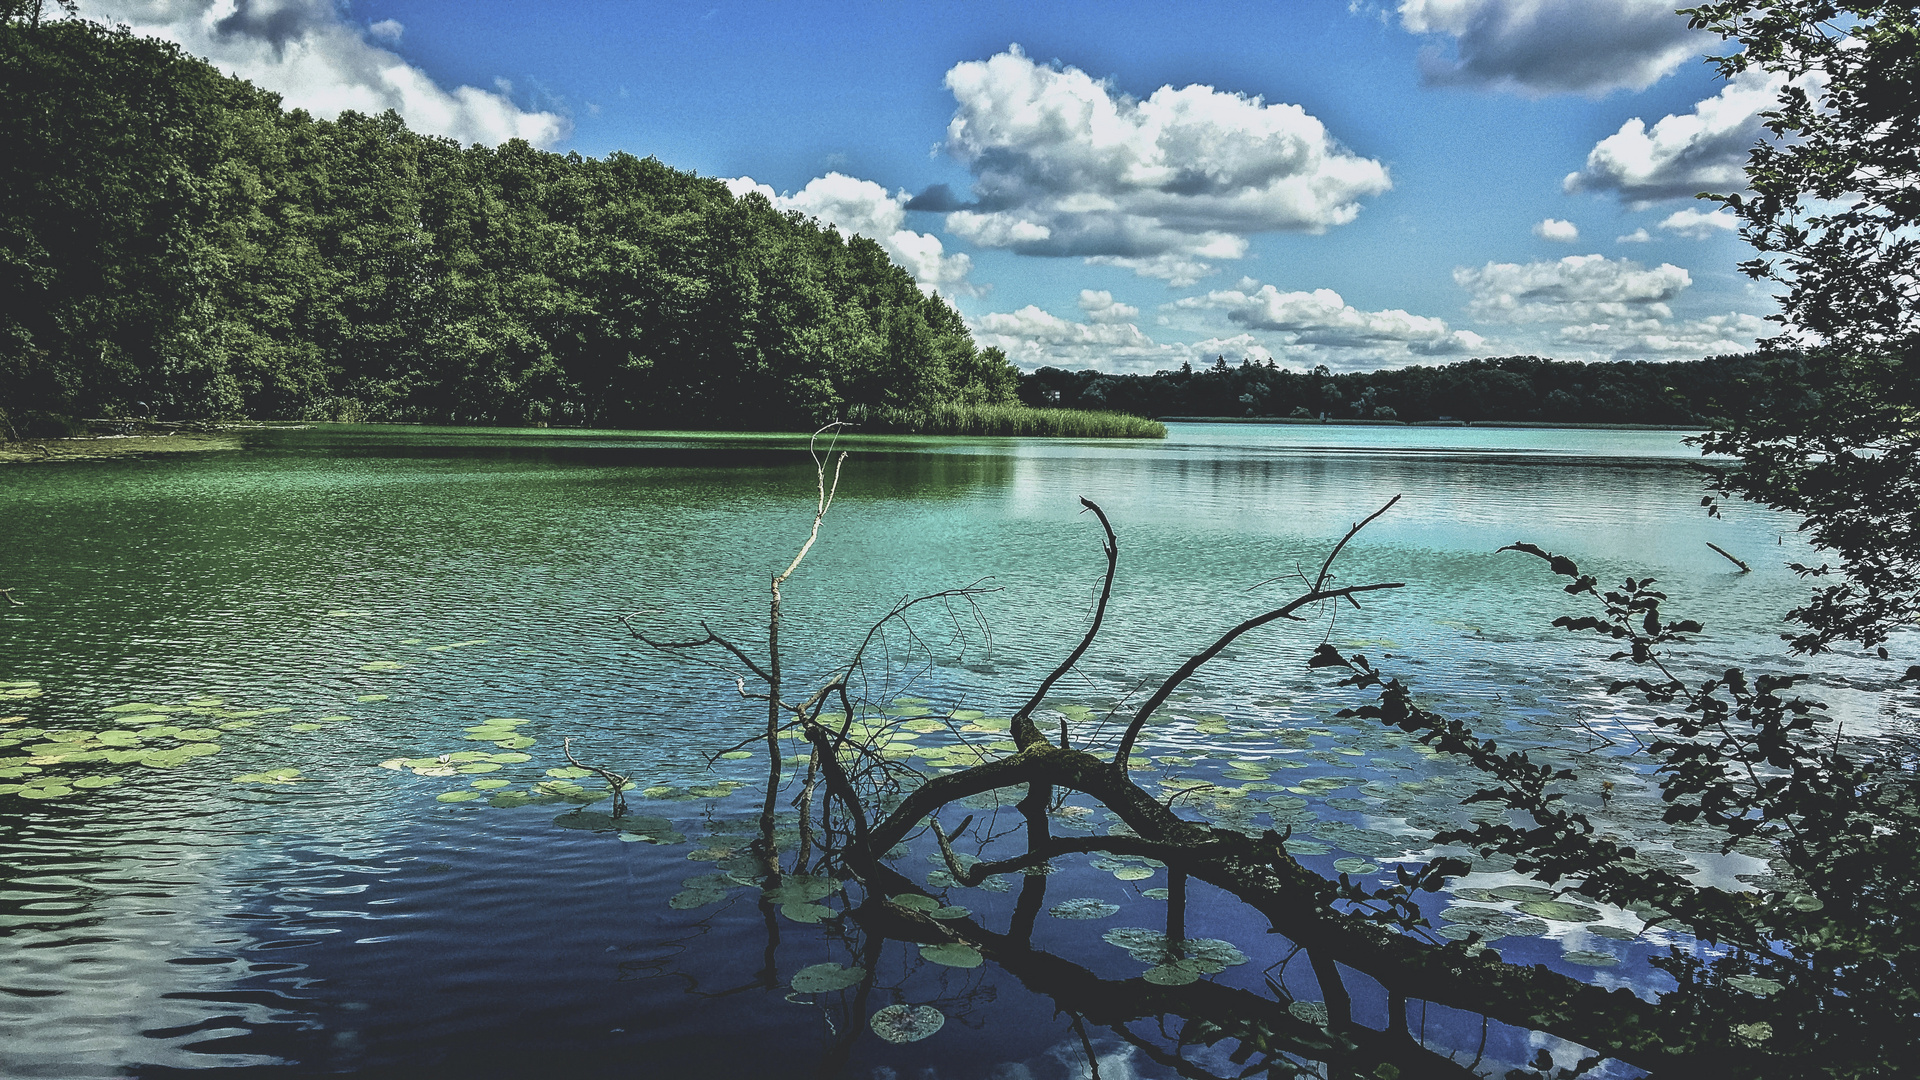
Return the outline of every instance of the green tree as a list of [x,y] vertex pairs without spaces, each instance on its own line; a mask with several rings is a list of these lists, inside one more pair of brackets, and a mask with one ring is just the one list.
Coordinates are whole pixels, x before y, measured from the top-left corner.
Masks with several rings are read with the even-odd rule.
[[1738,462],[1720,481],[1720,491],[1801,515],[1812,540],[1833,561],[1801,572],[1822,580],[1809,603],[1790,614],[1806,628],[1793,643],[1802,651],[1818,651],[1844,639],[1880,647],[1892,627],[1920,620],[1920,366],[1920,80],[1920,19],[1911,3],[1730,0],[1687,10],[1692,25],[1713,31],[1741,48],[1714,61],[1725,76],[1758,69],[1785,79],[1776,107],[1765,115],[1771,138],[1752,149],[1747,191],[1712,195],[1741,218],[1743,235],[1760,254],[1742,267],[1752,277],[1778,285],[1780,335],[1766,343],[1773,358],[1765,393],[1705,438],[1703,449],[1734,455]]

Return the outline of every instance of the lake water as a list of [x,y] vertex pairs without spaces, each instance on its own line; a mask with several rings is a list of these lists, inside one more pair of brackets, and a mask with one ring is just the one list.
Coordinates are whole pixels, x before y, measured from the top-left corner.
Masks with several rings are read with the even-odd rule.
[[[763,641],[767,579],[790,561],[812,520],[814,476],[804,437],[359,427],[266,432],[238,452],[0,469],[0,582],[20,603],[0,606],[0,834],[0,1076],[91,1077],[219,1068],[274,1074],[734,1076],[837,1072],[865,1076],[1069,1076],[1086,1066],[1070,1005],[996,967],[933,964],[903,941],[869,948],[852,923],[807,921],[813,896],[784,916],[739,880],[766,749],[708,764],[765,720],[724,667],[677,661],[637,645],[618,617],[665,637],[710,627],[746,644]],[[1098,501],[1117,529],[1122,559],[1107,633],[1054,695],[1084,746],[1114,735],[1104,716],[1237,621],[1291,595],[1287,576],[1312,571],[1348,525],[1401,496],[1342,556],[1341,582],[1404,581],[1364,605],[1252,634],[1188,685],[1141,749],[1158,760],[1141,782],[1217,781],[1187,812],[1257,828],[1292,819],[1308,866],[1415,858],[1406,822],[1460,810],[1443,764],[1331,714],[1359,700],[1304,662],[1321,639],[1378,657],[1433,706],[1569,754],[1592,785],[1613,776],[1633,801],[1636,762],[1604,742],[1644,716],[1598,691],[1616,673],[1599,646],[1551,628],[1553,616],[1578,609],[1535,558],[1495,549],[1522,540],[1571,556],[1600,577],[1657,576],[1674,613],[1707,624],[1677,660],[1698,671],[1780,660],[1779,617],[1805,593],[1785,563],[1807,557],[1788,520],[1744,506],[1706,517],[1693,453],[1671,432],[1174,424],[1164,443],[851,438],[837,503],[786,596],[785,661],[791,687],[817,679],[899,598],[977,582],[996,590],[887,638],[863,687],[934,751],[899,761],[937,762],[951,710],[989,730],[1079,638],[1101,570],[1098,525],[1076,499]],[[1061,859],[1045,903],[1085,897],[1121,906],[1106,919],[1039,918],[1033,943],[1116,980],[1141,968],[1102,934],[1164,918],[1141,893],[1166,879]],[[1645,957],[1668,940],[1596,933],[1614,917],[1503,938],[1503,955],[1657,994]],[[1250,959],[1217,979],[1254,990],[1287,949],[1255,919],[1196,893],[1193,934],[1230,940]],[[1822,662],[1822,693],[1858,731],[1898,721],[1877,702],[1891,675],[1862,660]],[[563,736],[578,756],[634,778],[633,819],[606,829],[593,778],[561,776]],[[927,1040],[896,1045],[862,1033],[869,1014],[891,1004],[937,1007],[947,1025]],[[1114,1029],[1087,1031],[1108,1075],[1177,1075]],[[799,970],[826,963],[871,965],[871,985],[812,995],[788,988]],[[1006,927],[1017,886],[945,892],[990,928]],[[1426,1035],[1472,1052],[1480,1027],[1435,1007]],[[1694,855],[1704,875],[1765,871],[1763,859]],[[1506,1031],[1488,1049],[1515,1062],[1546,1041]],[[918,840],[899,862],[917,880],[937,869]],[[1103,814],[1068,807],[1062,829],[1102,830]],[[1280,983],[1310,999],[1311,973],[1278,969]],[[1519,881],[1486,864],[1463,887]],[[1231,1073],[1226,1046],[1188,1052]],[[1738,574],[1708,540],[1753,565]]]

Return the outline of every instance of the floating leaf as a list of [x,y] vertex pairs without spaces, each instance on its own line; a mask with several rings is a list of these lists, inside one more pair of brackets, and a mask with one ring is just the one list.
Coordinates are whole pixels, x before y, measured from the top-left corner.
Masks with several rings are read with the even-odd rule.
[[1773,980],[1751,975],[1736,975],[1724,980],[1726,985],[1760,997],[1766,997],[1784,988],[1782,984]]
[[1569,951],[1563,955],[1563,959],[1569,963],[1585,966],[1596,967],[1616,966],[1619,962],[1619,958],[1611,953],[1596,951]]
[[389,700],[389,695],[385,694],[366,694],[357,696],[356,701],[362,703],[368,703],[385,701]]
[[1203,973],[1199,964],[1189,959],[1182,959],[1158,965],[1147,970],[1142,977],[1145,981],[1159,985],[1185,985],[1196,981]]
[[815,903],[794,903],[781,905],[780,914],[792,921],[809,924],[817,923],[833,914],[831,909]]
[[1297,1019],[1323,1027],[1327,1026],[1329,1015],[1325,1003],[1318,1001],[1295,1001],[1288,1004],[1288,1012]]
[[1601,917],[1601,911],[1588,906],[1570,902],[1550,900],[1528,900],[1517,905],[1517,910],[1544,919],[1562,922],[1591,922]]
[[480,798],[480,793],[469,790],[458,790],[440,794],[436,797],[439,802],[451,803],[468,801]]
[[497,763],[476,761],[460,765],[455,771],[464,774],[474,774],[494,772],[499,770],[503,767]]
[[361,665],[361,670],[369,672],[382,672],[399,670],[404,666],[401,662],[386,660],[369,662]]
[[723,753],[719,756],[721,760],[742,760],[750,758],[754,755],[749,751],[743,750],[736,750]]
[[1507,885],[1487,890],[1494,899],[1516,901],[1552,900],[1557,896],[1553,890],[1537,886],[1521,885]]
[[918,894],[901,894],[889,898],[890,902],[900,907],[918,911],[929,912],[936,910],[942,906],[938,901],[931,897]]
[[570,766],[559,768],[551,768],[546,771],[546,775],[552,777],[566,779],[580,778],[594,775],[592,770]]
[[492,790],[510,786],[511,781],[495,778],[487,778],[471,781],[470,787],[480,790]]
[[1144,898],[1162,901],[1168,900],[1170,895],[1169,889],[1162,887],[1141,890],[1140,895]]
[[1378,873],[1381,869],[1378,865],[1366,859],[1349,857],[1336,860],[1333,864],[1334,869],[1339,873],[1351,875],[1361,875]]
[[838,991],[858,984],[866,975],[865,969],[857,966],[845,967],[830,962],[806,967],[795,973],[790,982],[790,987],[797,993],[822,993]]
[[92,775],[78,778],[72,781],[72,786],[78,789],[98,789],[121,783],[124,777],[103,775]]
[[870,1025],[875,1034],[889,1042],[901,1044],[923,1040],[938,1032],[945,1023],[944,1013],[930,1006],[893,1005],[881,1009],[870,1018]]
[[489,760],[501,764],[512,764],[523,763],[532,759],[529,755],[517,752],[505,752],[488,755]]
[[676,910],[690,910],[720,902],[726,897],[724,892],[707,889],[690,889],[679,892],[668,901],[668,906]]
[[927,913],[929,917],[938,920],[954,920],[963,919],[971,915],[971,910],[962,906],[943,906]]
[[1112,871],[1114,877],[1122,881],[1133,881],[1151,878],[1155,872],[1153,868],[1142,866],[1125,866]]
[[1078,898],[1064,901],[1049,908],[1049,914],[1057,918],[1073,920],[1089,920],[1109,917],[1118,913],[1121,909],[1118,905],[1094,898]]
[[301,779],[300,770],[296,768],[284,767],[261,772],[236,776],[232,779],[232,783],[293,783]]
[[980,966],[983,961],[982,953],[971,946],[958,942],[936,945],[923,945],[920,950],[921,956],[928,961],[946,966],[961,968],[974,968]]

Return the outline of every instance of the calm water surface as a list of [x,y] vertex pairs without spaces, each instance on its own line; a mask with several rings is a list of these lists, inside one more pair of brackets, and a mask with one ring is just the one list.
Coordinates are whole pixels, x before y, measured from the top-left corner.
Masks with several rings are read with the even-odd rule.
[[[664,634],[708,624],[745,642],[762,640],[766,580],[789,560],[811,520],[813,475],[803,438],[365,428],[270,432],[240,452],[0,470],[0,580],[22,603],[1,608],[0,717],[0,900],[0,1076],[92,1077],[220,1068],[245,1072],[639,1076],[802,1075],[880,1004],[934,1004],[948,1025],[923,1043],[853,1042],[851,1076],[1073,1076],[1086,1065],[1070,1016],[1005,972],[927,964],[908,943],[887,943],[863,1002],[788,991],[796,970],[854,960],[851,930],[775,916],[750,887],[695,905],[681,882],[725,871],[752,813],[765,754],[707,764],[757,723],[726,673],[639,650],[616,617]],[[1708,626],[1679,659],[1702,670],[1778,658],[1778,617],[1804,593],[1784,563],[1804,556],[1788,521],[1747,507],[1706,518],[1692,453],[1670,432],[1175,425],[1166,442],[851,439],[838,503],[787,598],[788,671],[816,678],[897,598],[990,579],[978,616],[968,610],[891,639],[868,695],[910,717],[961,708],[1004,717],[1081,633],[1101,567],[1097,525],[1075,500],[1101,503],[1120,534],[1121,566],[1109,631],[1058,695],[1086,743],[1111,734],[1103,713],[1238,620],[1290,595],[1285,576],[1317,567],[1332,539],[1396,494],[1402,501],[1349,547],[1340,579],[1405,581],[1359,610],[1254,635],[1199,677],[1149,738],[1147,784],[1264,761],[1273,781],[1191,806],[1193,813],[1260,828],[1286,819],[1266,801],[1307,780],[1296,835],[1312,832],[1326,852],[1304,860],[1330,875],[1335,858],[1414,859],[1406,817],[1459,810],[1443,783],[1418,807],[1383,785],[1445,774],[1409,747],[1330,718],[1354,699],[1303,663],[1322,638],[1383,660],[1434,705],[1569,751],[1590,749],[1636,715],[1595,690],[1613,670],[1598,649],[1549,626],[1574,606],[1535,559],[1495,549],[1521,539],[1572,556],[1604,579],[1653,574],[1668,588],[1671,610]],[[1139,893],[1157,884],[1077,860],[1049,879],[1048,902],[1087,896],[1123,905],[1107,920],[1041,919],[1034,941],[1114,979],[1140,968],[1100,934],[1162,918]],[[595,832],[567,801],[512,805],[558,777],[561,740],[668,796],[634,801],[647,826]],[[1561,926],[1503,941],[1505,955],[1652,993],[1661,987],[1643,958],[1665,941],[1624,942]],[[1218,979],[1255,989],[1285,944],[1239,913],[1196,896],[1196,918],[1252,958]],[[1848,660],[1822,689],[1851,722],[1872,727],[1887,672]],[[1174,1075],[1106,1031],[1092,1038],[1111,1075]],[[949,900],[1004,928],[1013,893],[952,889]],[[1434,1009],[1428,1035],[1472,1048],[1480,1030]],[[1632,763],[1605,749],[1583,760],[1632,789]],[[1734,854],[1703,874],[1764,870],[1765,862]],[[914,878],[935,869],[917,845],[899,863]],[[1753,564],[1745,576],[1705,546],[1710,540]],[[1618,954],[1612,967],[1564,961],[1598,949]],[[1492,1053],[1531,1054],[1522,1032]],[[1488,864],[1474,884],[1519,880]]]

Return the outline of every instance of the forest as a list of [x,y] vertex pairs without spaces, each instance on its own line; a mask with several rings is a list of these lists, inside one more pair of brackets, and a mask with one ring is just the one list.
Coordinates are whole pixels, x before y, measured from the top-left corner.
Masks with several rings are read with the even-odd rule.
[[1445,365],[1333,374],[1322,365],[1305,374],[1246,359],[1234,366],[1221,356],[1210,366],[1134,376],[1043,368],[1020,378],[1020,400],[1035,407],[1102,409],[1169,417],[1275,418],[1419,422],[1446,421],[1693,426],[1763,407],[1776,397],[1805,389],[1804,365],[1797,356],[1747,354],[1681,362],[1622,361],[1606,363],[1565,362],[1531,356],[1473,359]]
[[922,411],[937,405],[1013,404],[1016,373],[997,349],[977,349],[959,314],[939,295],[928,295],[874,243],[777,210],[757,194],[735,199],[720,182],[619,152],[598,160],[539,151],[521,141],[469,147],[410,131],[396,114],[318,119],[165,43],[81,20],[0,22],[0,294],[0,416],[16,434],[64,435],[78,417],[236,418],[674,427],[810,428],[852,410]]

